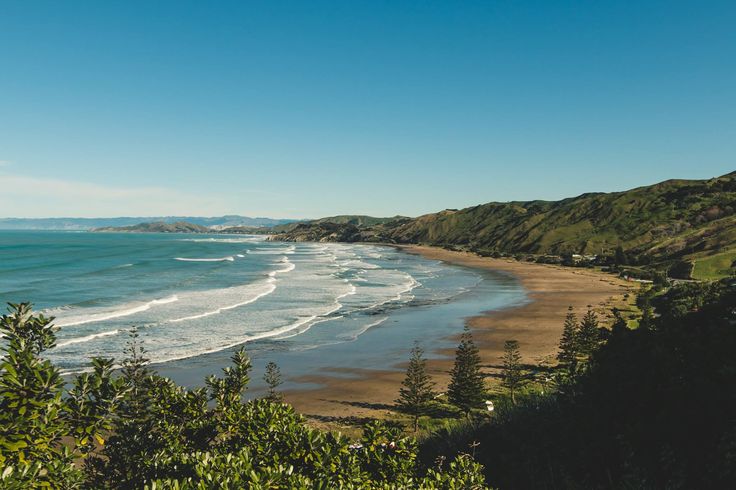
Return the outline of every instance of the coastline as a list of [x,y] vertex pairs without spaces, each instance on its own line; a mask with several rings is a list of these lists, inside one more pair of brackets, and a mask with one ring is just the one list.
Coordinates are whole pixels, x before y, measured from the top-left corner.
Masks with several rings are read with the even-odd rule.
[[[527,292],[530,301],[520,306],[485,312],[465,319],[480,350],[484,373],[493,374],[503,351],[505,340],[514,339],[519,341],[524,363],[537,363],[554,360],[565,315],[570,305],[580,317],[590,307],[597,311],[603,324],[607,323],[610,308],[625,301],[623,295],[632,291],[632,285],[613,276],[591,270],[484,257],[466,252],[456,252],[434,247],[414,245],[396,246],[405,252],[455,265],[510,274],[518,280]],[[306,416],[321,420],[339,419],[345,417],[385,418],[397,396],[399,387],[404,375],[403,371],[380,369],[355,369],[345,367],[333,369],[334,375],[302,376],[298,381],[316,384],[318,388],[285,391],[285,400]],[[447,385],[454,355],[454,349],[445,349],[435,353],[442,357],[428,360],[428,370],[436,382],[438,391],[444,391]]]

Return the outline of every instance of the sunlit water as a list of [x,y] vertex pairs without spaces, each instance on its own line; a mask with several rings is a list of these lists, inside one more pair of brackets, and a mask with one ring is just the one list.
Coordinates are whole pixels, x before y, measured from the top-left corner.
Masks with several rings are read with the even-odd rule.
[[78,233],[74,232],[0,232],[0,300],[13,302],[32,301],[36,309],[56,318],[58,345],[47,355],[67,373],[83,370],[92,356],[121,358],[130,327],[136,325],[149,357],[163,373],[192,385],[225,364],[234,349],[244,344],[254,359],[256,379],[266,360],[277,360],[288,379],[305,374],[318,374],[339,366],[354,368],[387,368],[404,358],[414,339],[419,340],[429,349],[446,346],[448,336],[462,329],[462,318],[488,309],[500,308],[525,301],[523,292],[514,279],[498,274],[483,274],[473,270],[450,266],[382,246],[309,243],[271,243],[258,236]]

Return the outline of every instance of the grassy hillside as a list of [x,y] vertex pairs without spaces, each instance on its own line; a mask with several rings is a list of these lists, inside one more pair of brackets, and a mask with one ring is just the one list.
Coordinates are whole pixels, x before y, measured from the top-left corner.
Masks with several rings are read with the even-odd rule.
[[116,227],[96,228],[93,232],[119,232],[142,233],[209,233],[213,230],[203,226],[187,222],[181,222],[167,223],[163,222],[141,223],[136,225],[121,227]]
[[346,224],[354,225],[359,227],[370,226],[374,226],[393,222],[398,220],[407,219],[401,216],[387,217],[374,217],[363,215],[339,215],[335,216],[322,218],[312,221],[312,223],[323,223]]
[[[421,243],[442,246],[453,246],[481,252],[529,253],[534,254],[567,254],[571,253],[611,255],[620,246],[638,263],[663,263],[679,260],[700,261],[701,265],[696,270],[706,274],[715,256],[729,256],[730,250],[736,250],[736,172],[721,177],[707,180],[670,180],[657,184],[615,193],[591,193],[558,201],[494,202],[460,210],[447,210],[410,219],[395,219],[374,225],[352,224],[360,229],[360,233],[349,233],[354,241],[381,241],[395,243]],[[319,230],[302,226],[278,238],[287,240],[316,239],[330,239],[343,233],[331,228],[329,236],[320,236]]]
[[390,217],[375,217],[364,215],[337,215],[313,220],[296,222],[274,226],[267,230],[271,233],[288,233],[298,229],[305,229],[304,225],[313,227],[317,229],[326,224],[326,228],[332,229],[331,225],[341,225],[347,227],[352,226],[362,228],[382,225],[396,221],[409,220],[409,218],[400,216]]

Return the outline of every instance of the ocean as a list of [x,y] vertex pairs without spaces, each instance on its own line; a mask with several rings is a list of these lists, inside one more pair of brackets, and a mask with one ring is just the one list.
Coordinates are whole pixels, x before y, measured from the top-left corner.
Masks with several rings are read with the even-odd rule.
[[309,374],[322,374],[341,365],[353,368],[388,368],[406,358],[413,342],[418,339],[428,351],[450,345],[448,338],[462,329],[463,318],[488,310],[512,306],[527,301],[522,288],[509,276],[451,266],[380,245],[267,242],[262,236],[0,231],[0,300],[8,302],[32,301],[36,310],[56,319],[57,346],[45,354],[67,375],[85,370],[92,355],[122,359],[131,326],[136,326],[151,363],[164,374],[188,385],[201,384],[203,376],[219,372],[235,349],[245,345],[254,362],[255,388],[264,364],[272,359],[279,363],[287,381],[286,387],[304,387],[296,379]]

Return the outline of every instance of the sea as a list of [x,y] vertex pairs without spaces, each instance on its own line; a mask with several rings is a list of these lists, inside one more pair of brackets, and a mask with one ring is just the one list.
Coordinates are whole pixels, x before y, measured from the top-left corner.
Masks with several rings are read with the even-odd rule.
[[307,388],[311,384],[303,381],[311,375],[345,375],[356,370],[390,369],[407,359],[413,343],[418,340],[431,358],[437,350],[452,345],[453,337],[462,330],[465,318],[486,311],[520,305],[528,300],[523,289],[513,277],[500,273],[479,271],[427,259],[388,246],[356,244],[270,242],[263,236],[232,235],[103,233],[48,231],[0,231],[0,299],[4,302],[32,302],[36,311],[53,318],[57,329],[57,344],[44,354],[68,376],[89,369],[89,359],[94,356],[111,357],[120,362],[134,325],[152,366],[184,385],[201,385],[204,377],[226,367],[233,352],[244,345],[254,363],[254,386],[257,392],[265,363],[275,360],[282,370],[286,388]]

